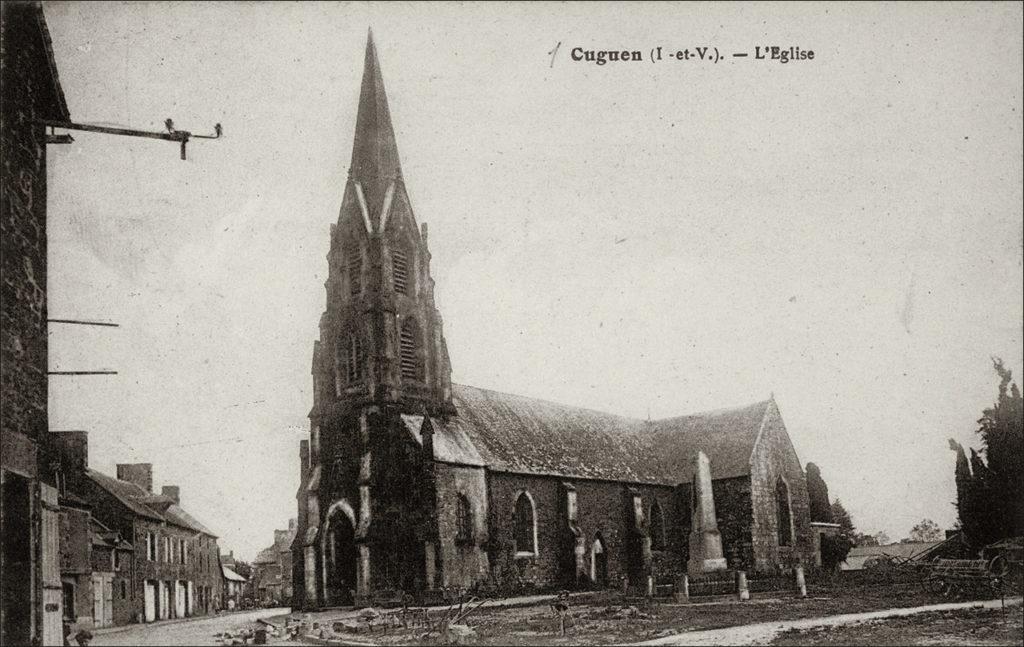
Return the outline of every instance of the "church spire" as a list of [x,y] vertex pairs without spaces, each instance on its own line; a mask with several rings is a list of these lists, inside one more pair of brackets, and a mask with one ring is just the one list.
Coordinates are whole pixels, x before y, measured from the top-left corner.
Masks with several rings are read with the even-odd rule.
[[391,181],[401,175],[399,156],[376,49],[371,30],[368,34],[350,169],[349,174],[352,179],[362,184],[368,201],[374,208],[379,209],[384,192]]

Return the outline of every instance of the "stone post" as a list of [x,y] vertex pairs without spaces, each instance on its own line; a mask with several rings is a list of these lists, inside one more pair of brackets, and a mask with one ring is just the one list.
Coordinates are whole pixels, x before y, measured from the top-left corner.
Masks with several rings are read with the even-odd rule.
[[737,571],[737,577],[738,599],[741,601],[746,601],[750,599],[750,595],[746,571]]
[[677,576],[674,596],[677,603],[684,603],[689,602],[689,586],[688,575],[684,573]]
[[795,576],[796,590],[799,598],[806,598],[807,594],[806,585],[803,567],[802,565],[795,566]]
[[718,528],[713,493],[709,459],[703,452],[699,452],[693,462],[692,482],[693,494],[692,501],[693,505],[689,549],[688,574],[693,575],[727,569],[727,563],[723,555],[721,537]]
[[646,576],[646,597],[650,598],[654,597],[655,591],[655,578],[651,575]]

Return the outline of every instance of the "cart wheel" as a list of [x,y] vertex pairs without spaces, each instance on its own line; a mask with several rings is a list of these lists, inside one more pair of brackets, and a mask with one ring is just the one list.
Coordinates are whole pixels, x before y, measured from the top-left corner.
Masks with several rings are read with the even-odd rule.
[[998,555],[992,559],[988,565],[988,570],[994,575],[1003,579],[1009,573],[1010,567],[1008,560],[1002,555]]
[[940,595],[945,595],[949,592],[950,586],[942,577],[935,575],[930,575],[923,582],[925,590],[929,593]]

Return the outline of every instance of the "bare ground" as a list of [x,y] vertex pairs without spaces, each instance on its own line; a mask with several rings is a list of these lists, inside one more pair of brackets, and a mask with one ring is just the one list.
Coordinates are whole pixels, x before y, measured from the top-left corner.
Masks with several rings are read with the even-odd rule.
[[1004,610],[994,609],[970,609],[925,613],[910,616],[890,618],[835,627],[819,627],[787,630],[777,635],[770,645],[833,646],[874,645],[878,646],[913,645],[973,645],[984,646],[1021,645],[1024,640],[1024,611],[1020,606]]
[[[905,608],[950,601],[925,592],[917,586],[889,585],[885,586],[815,588],[807,599],[798,599],[790,592],[762,593],[746,603],[727,598],[691,604],[655,603],[626,599],[620,594],[605,592],[574,599],[567,619],[565,636],[560,634],[560,619],[548,603],[509,608],[480,609],[466,620],[474,635],[465,637],[465,643],[484,645],[534,645],[623,644],[665,637],[685,632],[770,622],[811,618],[895,608]],[[391,627],[385,632],[382,626],[370,628],[349,621],[348,628],[331,637],[351,641],[364,641],[387,645],[444,643],[447,639],[422,627],[404,628]],[[859,637],[848,643],[821,643],[826,644],[856,644]],[[323,624],[330,626],[329,618],[322,618]],[[937,631],[936,638],[946,635],[943,631]],[[1019,607],[1009,613],[1020,613]],[[812,633],[806,629],[804,638]]]

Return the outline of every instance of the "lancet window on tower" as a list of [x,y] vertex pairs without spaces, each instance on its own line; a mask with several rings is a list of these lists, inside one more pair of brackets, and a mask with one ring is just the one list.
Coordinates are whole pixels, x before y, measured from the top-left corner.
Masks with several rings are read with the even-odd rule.
[[362,341],[359,335],[354,333],[347,336],[336,346],[335,363],[335,374],[336,394],[340,396],[344,386],[360,383],[363,379],[365,374],[365,356]]
[[361,246],[357,241],[351,240],[345,247],[345,254],[346,260],[350,295],[354,297],[358,296],[361,292],[362,288],[362,265],[363,258]]
[[419,356],[420,336],[419,327],[415,319],[410,317],[405,319],[401,326],[399,343],[401,375],[403,380],[421,380],[421,364]]
[[397,249],[392,251],[391,255],[392,263],[392,275],[395,292],[404,295],[408,294],[408,288],[410,279],[408,258],[404,251]]

